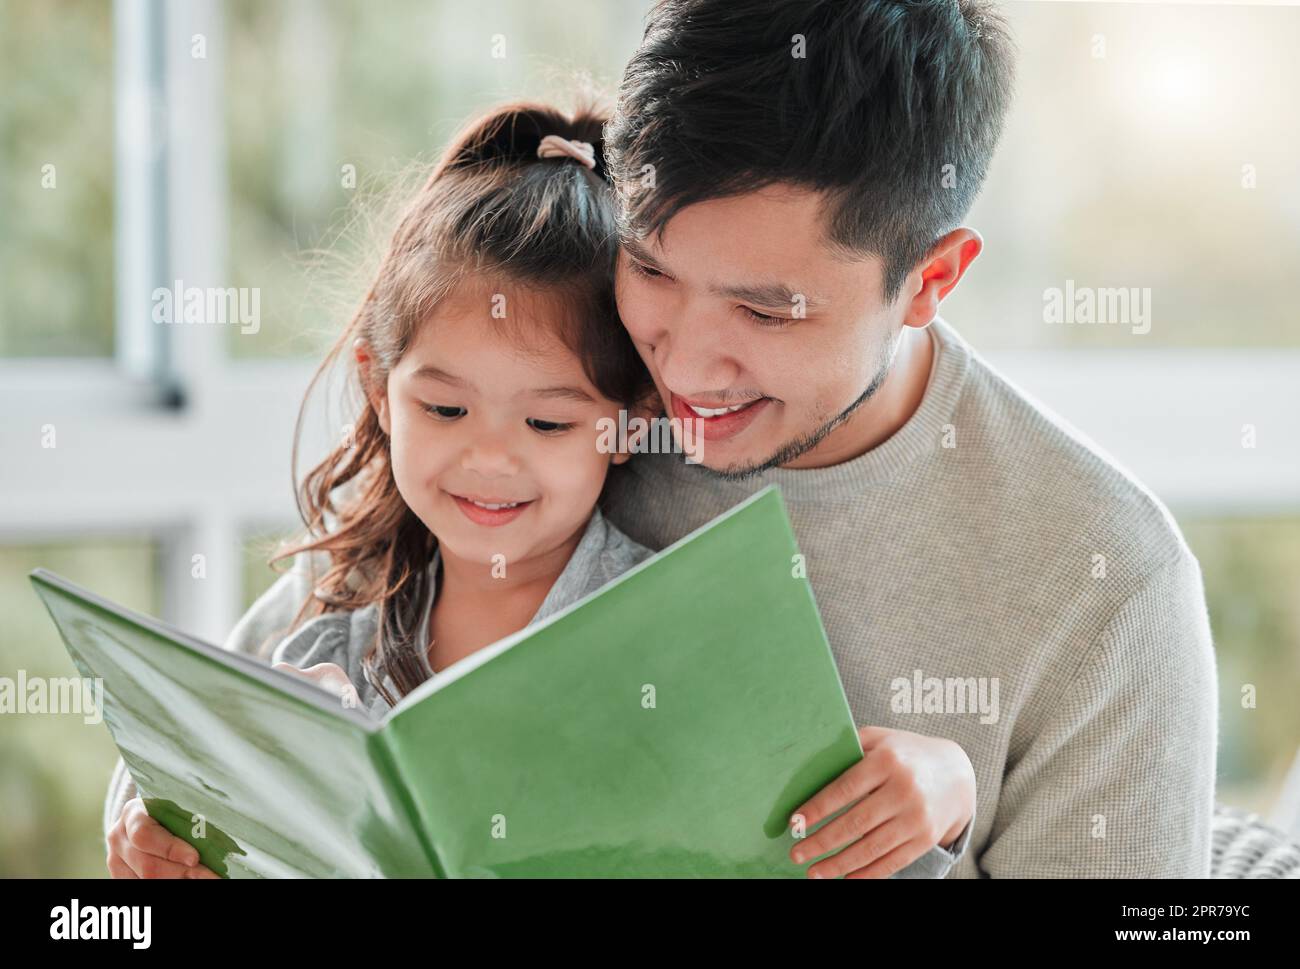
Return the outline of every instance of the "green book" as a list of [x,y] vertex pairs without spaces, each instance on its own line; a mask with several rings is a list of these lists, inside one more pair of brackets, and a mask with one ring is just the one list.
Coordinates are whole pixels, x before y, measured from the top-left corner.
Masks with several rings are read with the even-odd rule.
[[799,805],[862,757],[860,742],[779,492],[771,485],[566,609],[468,656],[408,695],[378,723],[311,682],[201,641],[94,595],[41,568],[30,574],[83,677],[103,678],[104,718],[153,818],[197,848],[204,864],[229,877],[804,876],[806,867],[791,863],[788,818]]

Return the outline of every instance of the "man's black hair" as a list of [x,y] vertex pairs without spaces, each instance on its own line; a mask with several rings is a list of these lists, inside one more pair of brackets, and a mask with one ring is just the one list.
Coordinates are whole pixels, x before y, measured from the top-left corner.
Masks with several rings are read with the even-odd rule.
[[1004,21],[989,0],[661,0],[649,13],[643,42],[625,70],[616,111],[605,132],[605,160],[623,203],[622,231],[634,234],[661,233],[674,214],[692,203],[740,194],[779,182],[826,192],[829,242],[837,252],[878,255],[884,263],[884,301],[893,302],[906,276],[944,234],[960,224],[977,195],[1000,134],[1014,82],[1014,46]]

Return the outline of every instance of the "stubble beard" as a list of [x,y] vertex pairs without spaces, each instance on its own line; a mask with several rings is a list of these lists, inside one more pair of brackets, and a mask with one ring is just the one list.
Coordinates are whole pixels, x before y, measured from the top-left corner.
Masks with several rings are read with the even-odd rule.
[[789,463],[810,451],[823,441],[832,431],[846,421],[857,409],[874,396],[883,384],[891,371],[900,341],[896,338],[887,342],[877,361],[876,370],[865,390],[849,405],[833,418],[825,421],[813,432],[797,436],[781,446],[767,460],[749,465],[738,464],[719,469],[712,468],[702,464],[698,465],[704,472],[719,479],[731,482],[745,481],[766,471]]

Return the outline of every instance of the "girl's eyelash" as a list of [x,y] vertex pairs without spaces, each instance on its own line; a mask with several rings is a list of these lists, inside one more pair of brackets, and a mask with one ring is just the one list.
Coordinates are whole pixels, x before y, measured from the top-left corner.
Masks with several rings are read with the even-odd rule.
[[[454,420],[466,413],[465,408],[447,405],[425,404],[420,405],[432,416],[437,420],[445,422]],[[544,435],[557,435],[573,428],[576,424],[547,421],[528,417],[527,421],[530,427]],[[445,411],[457,411],[462,412],[452,415],[441,413]],[[550,425],[546,427],[537,427],[536,424]]]
[[464,408],[447,405],[425,404],[421,406],[434,417],[439,420],[448,421],[456,419],[456,417],[463,416],[464,413],[450,416],[439,412],[448,410],[465,412]]
[[[529,425],[539,432],[545,435],[554,435],[562,433],[573,428],[576,424],[547,421],[538,419],[528,418]],[[552,425],[548,428],[537,428],[533,422],[543,424]]]

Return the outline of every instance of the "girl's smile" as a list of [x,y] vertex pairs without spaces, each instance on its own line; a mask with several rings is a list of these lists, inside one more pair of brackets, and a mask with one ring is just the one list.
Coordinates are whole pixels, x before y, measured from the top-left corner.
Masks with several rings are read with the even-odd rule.
[[504,525],[516,519],[533,504],[533,500],[514,502],[498,500],[490,502],[477,500],[454,494],[448,493],[467,518],[478,524],[489,526]]

